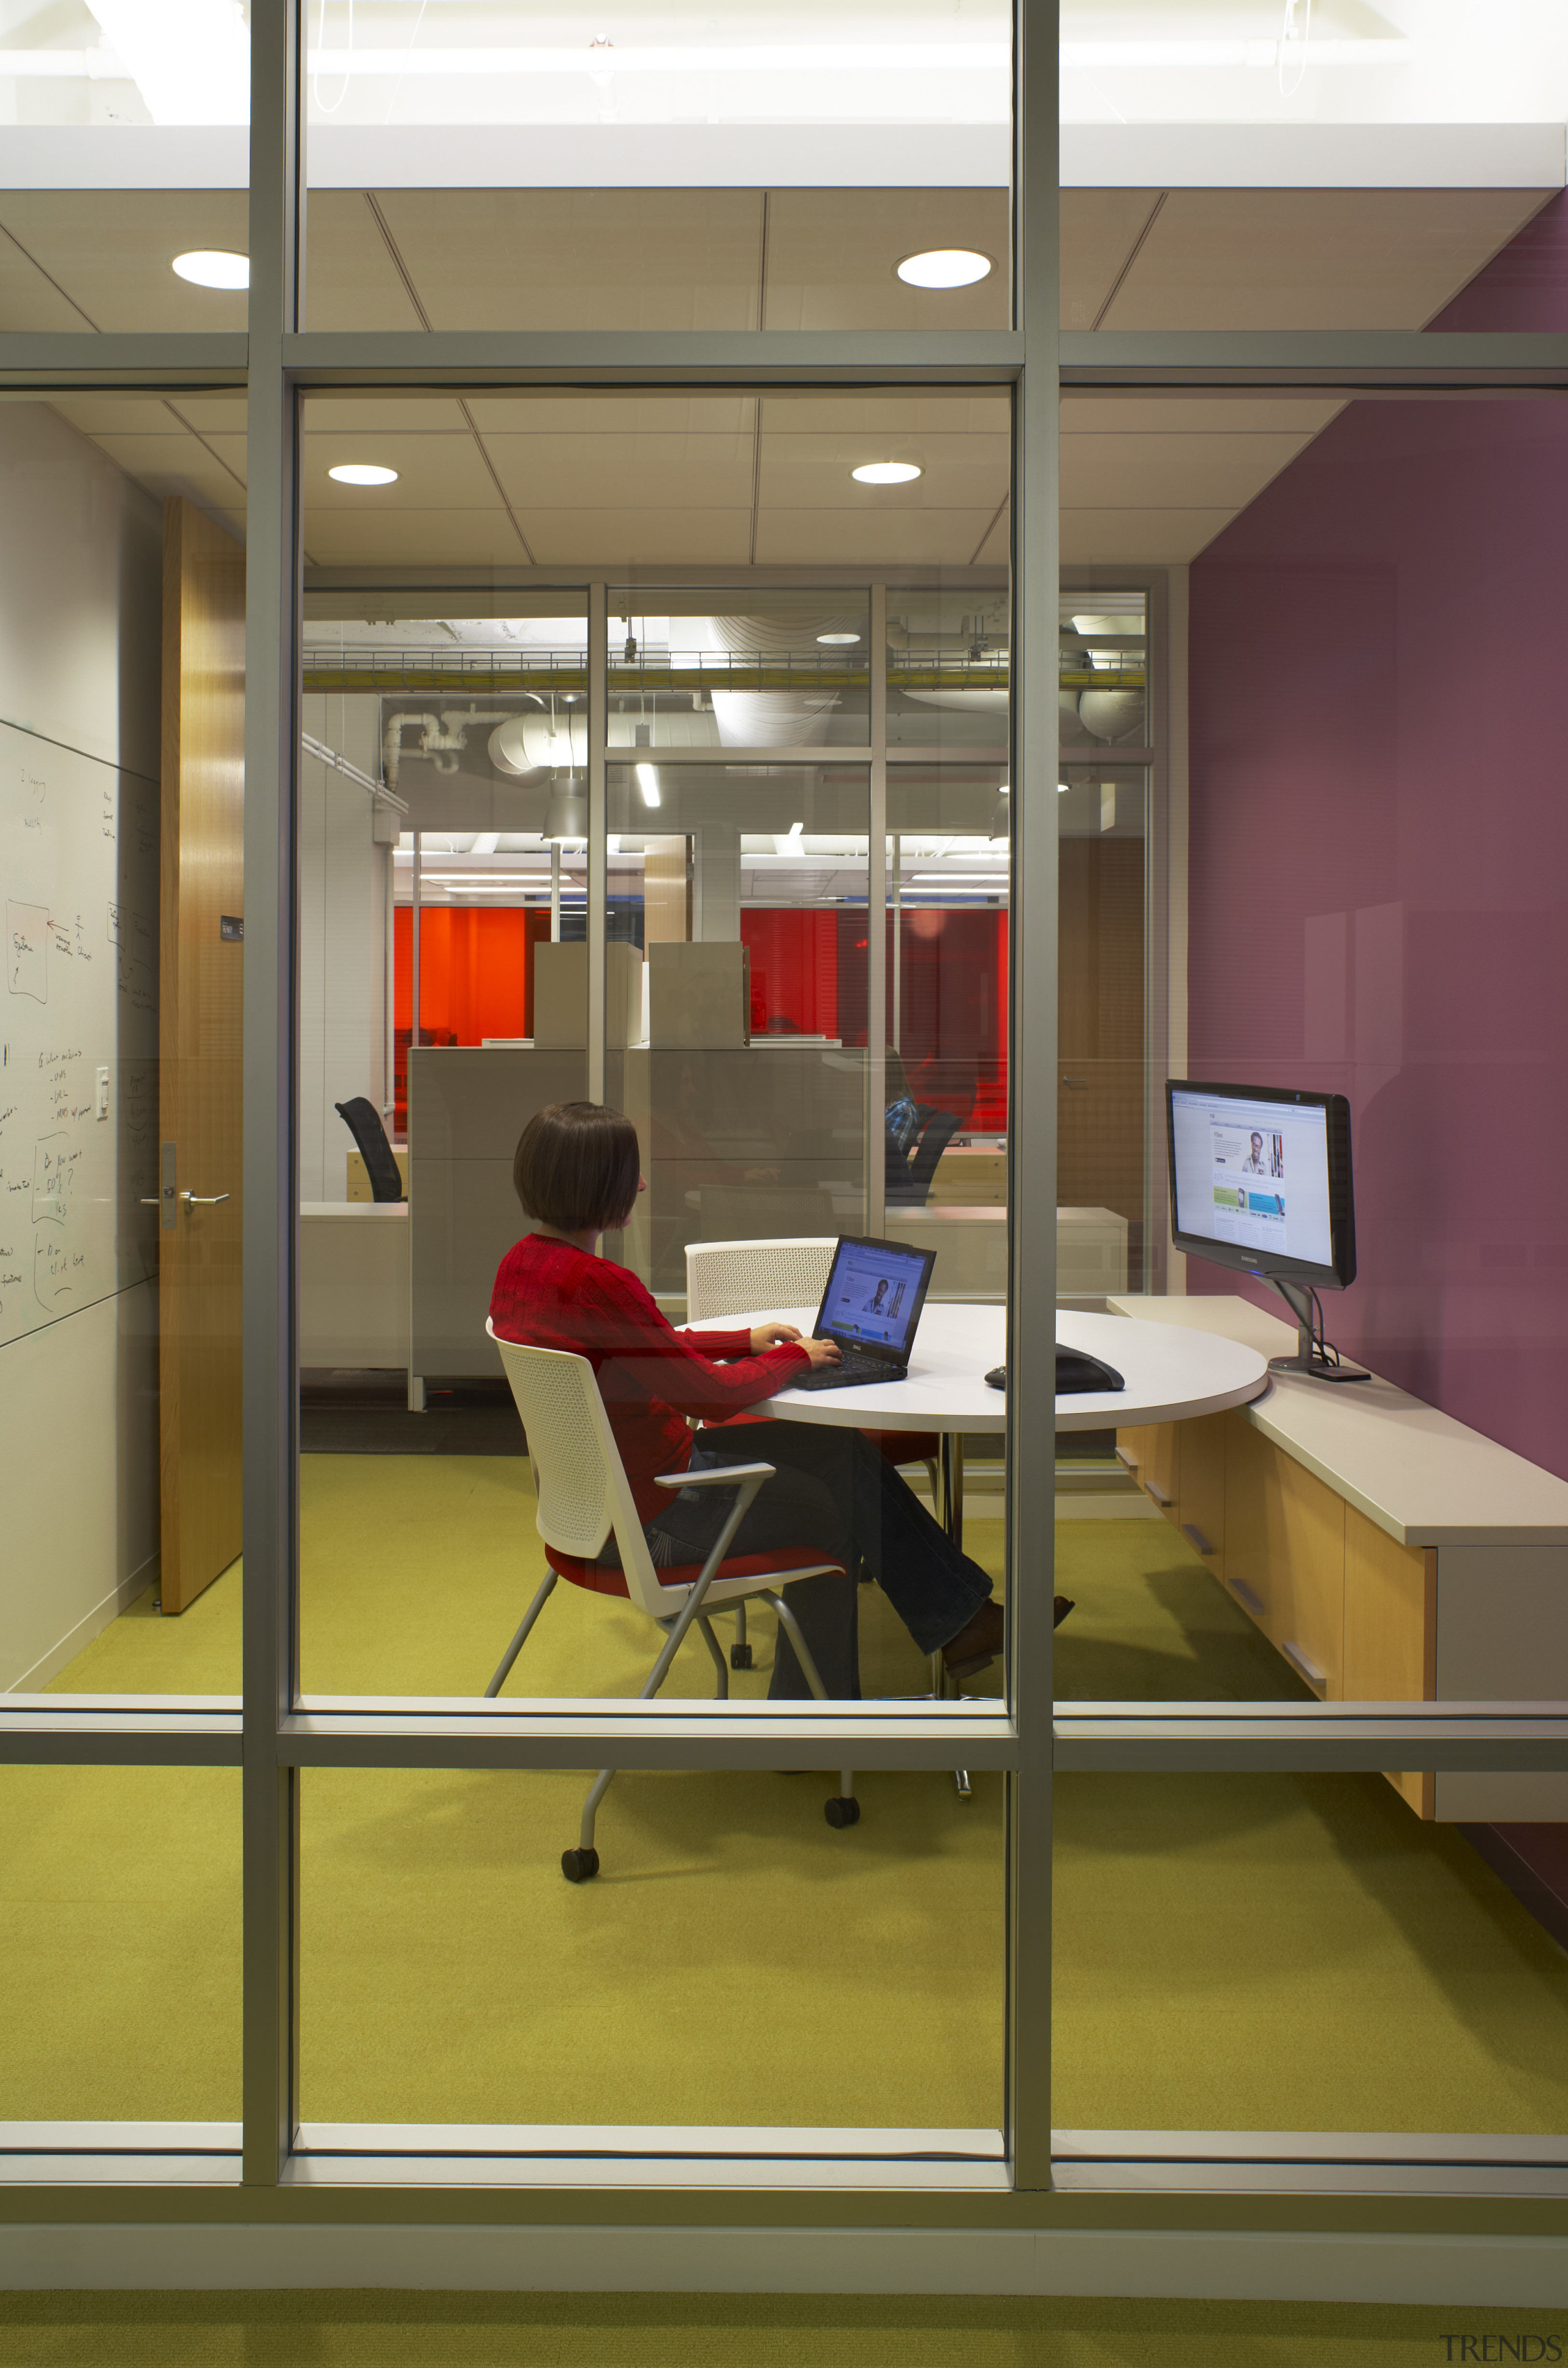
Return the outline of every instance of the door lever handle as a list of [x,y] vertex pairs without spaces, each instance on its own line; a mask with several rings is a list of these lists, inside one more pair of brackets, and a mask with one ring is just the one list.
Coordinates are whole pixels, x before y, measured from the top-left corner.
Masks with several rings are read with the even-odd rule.
[[189,1205],[217,1205],[229,1200],[231,1196],[226,1192],[214,1196],[199,1196],[188,1190],[183,1190],[179,1197]]

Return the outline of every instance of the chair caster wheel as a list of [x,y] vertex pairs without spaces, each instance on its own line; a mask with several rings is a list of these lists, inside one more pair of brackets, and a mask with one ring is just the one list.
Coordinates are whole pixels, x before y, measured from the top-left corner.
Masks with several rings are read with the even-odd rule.
[[860,1812],[858,1801],[854,1796],[834,1796],[824,1804],[824,1816],[830,1826],[837,1829],[849,1827],[858,1822]]
[[754,1664],[753,1647],[749,1644],[731,1645],[730,1663],[733,1670],[750,1669]]
[[599,1870],[599,1857],[596,1849],[569,1849],[562,1854],[562,1871],[566,1879],[574,1884],[582,1883],[597,1875]]

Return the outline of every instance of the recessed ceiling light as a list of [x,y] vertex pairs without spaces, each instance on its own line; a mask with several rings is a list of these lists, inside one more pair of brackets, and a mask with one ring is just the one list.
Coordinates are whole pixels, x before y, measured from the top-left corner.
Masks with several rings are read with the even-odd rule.
[[247,290],[249,283],[249,260],[246,256],[233,251],[202,249],[185,252],[173,259],[172,268],[177,276],[194,284],[216,290]]
[[856,481],[875,485],[900,484],[917,479],[923,474],[919,466],[909,462],[881,461],[863,464],[853,469],[851,474]]
[[974,284],[987,276],[993,268],[991,259],[977,251],[956,248],[944,248],[921,252],[903,258],[897,267],[897,276],[910,285],[925,289],[944,290]]
[[338,483],[358,486],[381,486],[396,482],[400,472],[391,468],[374,464],[347,463],[331,467],[327,472],[330,478]]
[[830,646],[858,645],[861,637],[858,632],[829,632],[816,635],[818,645]]

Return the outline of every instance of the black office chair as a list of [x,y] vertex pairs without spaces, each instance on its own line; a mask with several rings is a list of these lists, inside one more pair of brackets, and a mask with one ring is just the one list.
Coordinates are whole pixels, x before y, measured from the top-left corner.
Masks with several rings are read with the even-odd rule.
[[375,1202],[402,1202],[407,1198],[380,1112],[367,1098],[358,1097],[333,1105],[349,1130],[362,1157]]
[[963,1121],[949,1110],[930,1110],[912,1151],[906,1156],[900,1153],[891,1135],[887,1140],[887,1170],[886,1197],[889,1206],[924,1207],[927,1201],[936,1167],[953,1134],[958,1132]]

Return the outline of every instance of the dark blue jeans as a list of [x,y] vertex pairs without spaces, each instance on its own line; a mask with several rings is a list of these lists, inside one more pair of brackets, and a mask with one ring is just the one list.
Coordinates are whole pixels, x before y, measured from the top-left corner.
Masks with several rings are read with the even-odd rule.
[[[893,1604],[920,1651],[930,1654],[955,1637],[992,1593],[992,1581],[950,1540],[897,1473],[858,1431],[781,1419],[699,1433],[692,1456],[693,1470],[761,1462],[776,1466],[775,1477],[765,1483],[729,1548],[735,1554],[809,1547],[846,1565],[846,1575],[794,1580],[784,1590],[830,1697],[858,1699],[857,1572],[862,1559]],[[717,1537],[734,1501],[727,1489],[682,1490],[648,1527],[649,1534],[670,1539],[676,1561],[701,1561]],[[780,1625],[769,1699],[806,1698],[811,1692],[787,1634]]]

